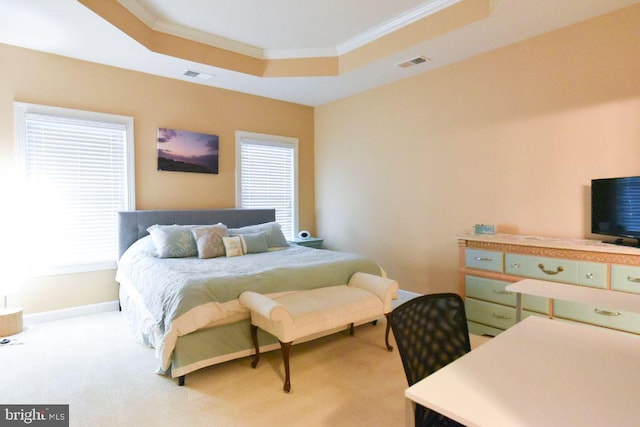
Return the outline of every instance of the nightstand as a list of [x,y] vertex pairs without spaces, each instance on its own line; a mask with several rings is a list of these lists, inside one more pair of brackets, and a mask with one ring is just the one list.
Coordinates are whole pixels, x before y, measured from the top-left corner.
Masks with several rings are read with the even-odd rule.
[[290,241],[288,242],[301,246],[309,247],[319,249],[323,246],[322,245],[324,239],[315,237],[310,237],[308,238],[297,238]]

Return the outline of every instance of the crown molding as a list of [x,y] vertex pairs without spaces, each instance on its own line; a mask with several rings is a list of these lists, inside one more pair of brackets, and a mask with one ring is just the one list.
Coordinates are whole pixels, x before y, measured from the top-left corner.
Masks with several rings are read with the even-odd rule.
[[376,26],[336,46],[337,55],[342,55],[363,46],[413,23],[428,16],[462,1],[463,0],[431,0],[422,5],[383,23]]
[[308,58],[331,57],[337,57],[338,55],[335,48],[310,48],[306,49],[265,49],[263,52],[263,59],[285,59]]
[[175,24],[160,20],[156,20],[152,29],[161,32],[176,36],[193,41],[202,43],[222,49],[231,51],[256,58],[260,59],[264,59],[264,49],[210,33]]
[[260,59],[264,59],[263,49],[210,33],[161,20],[156,17],[144,7],[136,0],[117,0],[119,3],[151,29],[161,32],[222,49],[227,50]]
[[[431,0],[394,18],[377,25],[334,47],[325,48],[293,49],[264,49],[203,31],[164,21],[159,19],[152,14],[136,0],[116,0],[151,29],[168,34],[260,59],[284,59],[322,57],[333,57],[342,55],[363,46],[437,12],[458,3],[463,0]],[[501,0],[491,0],[497,3]]]
[[154,26],[156,21],[156,17],[152,14],[145,8],[139,4],[137,0],[117,0],[117,2],[127,9],[130,12],[139,19],[146,25],[150,28]]

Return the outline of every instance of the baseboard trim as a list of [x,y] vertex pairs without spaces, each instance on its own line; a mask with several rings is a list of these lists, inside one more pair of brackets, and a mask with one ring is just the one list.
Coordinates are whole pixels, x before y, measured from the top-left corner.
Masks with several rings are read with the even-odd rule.
[[66,319],[71,318],[119,310],[119,301],[111,301],[107,302],[75,307],[66,309],[56,310],[45,312],[30,314],[24,316],[24,324],[27,325]]

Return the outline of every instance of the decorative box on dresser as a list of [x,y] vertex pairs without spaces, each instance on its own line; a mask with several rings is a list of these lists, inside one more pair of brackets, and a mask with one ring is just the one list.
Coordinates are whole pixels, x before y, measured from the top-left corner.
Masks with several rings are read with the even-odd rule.
[[[476,334],[496,335],[516,323],[516,294],[505,289],[510,283],[530,278],[600,289],[610,292],[640,294],[640,249],[603,243],[595,240],[567,239],[510,234],[477,235],[470,234],[459,237],[459,281],[461,294],[465,296],[465,303],[470,332]],[[619,330],[640,334],[640,313],[617,310],[613,307],[601,307],[564,300],[556,300],[530,295],[523,295],[523,318],[532,315],[542,316],[567,321],[593,324]]]

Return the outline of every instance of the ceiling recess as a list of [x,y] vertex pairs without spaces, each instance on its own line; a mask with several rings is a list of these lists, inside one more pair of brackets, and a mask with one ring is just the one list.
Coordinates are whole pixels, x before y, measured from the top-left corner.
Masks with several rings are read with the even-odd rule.
[[407,68],[424,63],[430,61],[431,61],[431,59],[425,56],[422,55],[417,57],[407,60],[397,64],[396,65],[402,68]]

